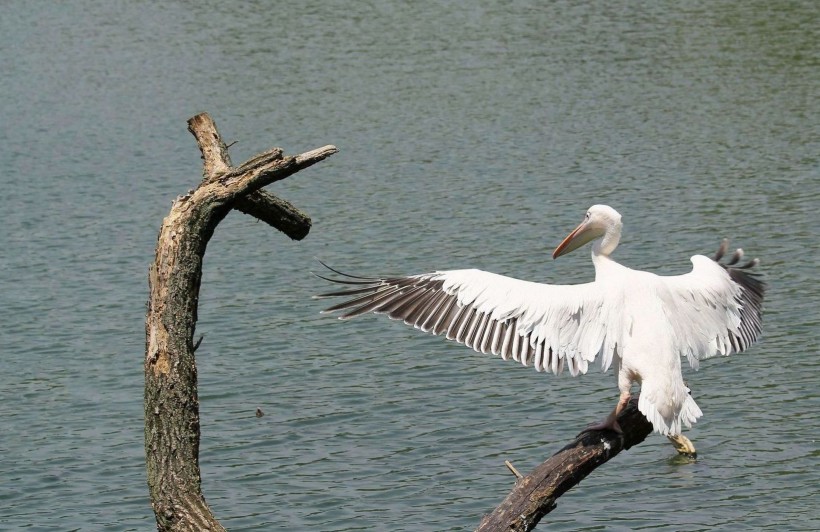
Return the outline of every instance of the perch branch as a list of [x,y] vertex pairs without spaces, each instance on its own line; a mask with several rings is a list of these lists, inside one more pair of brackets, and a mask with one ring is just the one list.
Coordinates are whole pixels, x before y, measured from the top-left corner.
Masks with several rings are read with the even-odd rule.
[[621,451],[640,443],[652,432],[652,425],[637,409],[638,396],[633,396],[628,406],[618,417],[618,422],[623,431],[621,435],[608,431],[590,431],[579,434],[573,442],[563,448],[528,474],[518,479],[509,495],[492,513],[485,516],[477,528],[477,532],[520,531],[532,530],[541,518],[557,506],[555,501],[564,493],[577,484],[596,468],[611,459]]

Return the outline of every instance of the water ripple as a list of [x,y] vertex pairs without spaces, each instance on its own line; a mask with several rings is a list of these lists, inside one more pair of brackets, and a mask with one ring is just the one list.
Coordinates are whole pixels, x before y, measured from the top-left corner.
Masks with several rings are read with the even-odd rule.
[[143,457],[142,366],[146,279],[159,225],[173,198],[197,183],[200,158],[183,124],[202,109],[213,113],[237,163],[274,143],[293,153],[332,142],[342,149],[331,160],[271,188],[312,214],[314,230],[299,244],[242,215],[232,214],[217,229],[205,259],[198,332],[206,337],[197,353],[202,421],[201,464],[205,497],[228,528],[253,530],[463,530],[474,526],[509,490],[512,480],[503,459],[527,471],[612,407],[616,397],[614,377],[594,371],[583,379],[547,377],[372,317],[345,324],[321,315],[309,296],[326,288],[309,273],[318,257],[345,270],[392,274],[471,266],[546,282],[584,282],[593,274],[584,255],[550,262],[547,254],[590,203],[610,203],[625,213],[626,233],[617,257],[627,264],[664,273],[683,272],[689,255],[711,251],[725,235],[761,259],[769,284],[763,342],[744,355],[711,359],[686,376],[705,415],[690,433],[701,455],[695,463],[677,461],[665,438],[650,437],[562,497],[547,522],[554,530],[814,530],[818,528],[818,321],[816,309],[816,213],[820,192],[816,6],[810,1],[716,5],[700,1],[641,3],[478,3],[474,5],[373,2],[336,9],[325,2],[301,2],[270,9],[262,3],[213,2],[153,4],[83,0],[71,4],[10,1],[0,22],[0,92],[2,183],[0,253],[0,420],[0,522],[5,529],[142,531],[153,527]]

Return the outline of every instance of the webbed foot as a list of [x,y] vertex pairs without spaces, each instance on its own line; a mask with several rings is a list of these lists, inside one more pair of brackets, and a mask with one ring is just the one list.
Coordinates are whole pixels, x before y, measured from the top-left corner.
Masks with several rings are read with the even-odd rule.
[[593,423],[584,428],[579,435],[588,432],[606,430],[612,431],[618,434],[624,434],[614,415],[609,415],[606,419],[602,421],[597,423]]

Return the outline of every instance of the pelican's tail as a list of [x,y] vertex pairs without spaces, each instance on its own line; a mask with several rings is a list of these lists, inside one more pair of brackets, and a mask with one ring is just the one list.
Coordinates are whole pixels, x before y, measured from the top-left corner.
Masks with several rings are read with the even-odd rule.
[[704,414],[690,394],[688,387],[686,390],[687,395],[678,417],[678,429],[682,424],[689,428]]
[[672,403],[658,404],[654,401],[655,395],[651,389],[647,389],[644,382],[639,399],[638,408],[652,424],[655,430],[662,435],[673,436],[681,433],[682,426],[689,428],[702,416],[702,411],[691,396],[687,387],[682,388],[684,397],[682,402],[672,400]]

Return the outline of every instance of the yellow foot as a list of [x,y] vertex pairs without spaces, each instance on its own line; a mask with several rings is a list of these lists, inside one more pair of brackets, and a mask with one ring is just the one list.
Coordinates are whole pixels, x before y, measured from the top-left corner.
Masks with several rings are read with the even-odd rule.
[[669,440],[673,445],[678,453],[687,457],[696,458],[697,454],[695,447],[687,437],[681,434],[676,435],[669,435],[667,436]]

